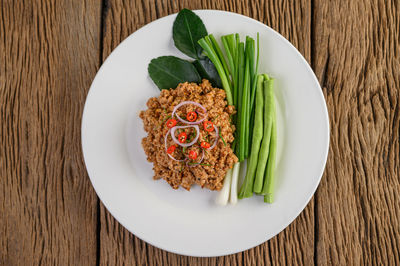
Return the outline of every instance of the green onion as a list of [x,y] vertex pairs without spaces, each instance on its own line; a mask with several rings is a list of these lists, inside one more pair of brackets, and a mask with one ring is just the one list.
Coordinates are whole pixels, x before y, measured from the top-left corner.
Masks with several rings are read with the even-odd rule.
[[249,72],[249,60],[247,57],[246,59],[244,76],[243,87],[242,95],[241,99],[242,103],[240,107],[240,136],[239,141],[240,145],[239,150],[239,161],[243,161],[245,158],[246,149],[247,149],[246,145],[248,144],[247,139],[248,141],[247,135],[248,137],[248,127],[247,123],[248,117],[248,105],[249,89],[250,91],[249,84],[249,77],[250,79]]
[[231,89],[230,82],[228,79],[227,74],[224,69],[222,64],[218,56],[214,50],[211,43],[210,44],[209,38],[207,39],[206,37],[201,39],[198,41],[199,45],[203,48],[209,58],[213,63],[216,68],[219,75],[220,76],[223,87],[226,93],[227,100],[229,105],[233,105],[233,101]]

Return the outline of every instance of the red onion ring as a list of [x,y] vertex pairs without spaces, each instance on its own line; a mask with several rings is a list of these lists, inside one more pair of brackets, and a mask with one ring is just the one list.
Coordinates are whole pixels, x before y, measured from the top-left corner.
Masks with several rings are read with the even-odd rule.
[[167,138],[169,133],[170,135],[171,131],[172,130],[168,130],[167,134],[165,136],[165,151],[168,156],[173,160],[178,162],[182,162],[187,160],[187,158],[186,158],[182,160],[175,159],[174,157],[167,152],[168,147],[167,146]]
[[216,145],[218,141],[219,136],[219,132],[218,128],[214,125],[213,125],[215,129],[216,133],[215,141],[214,142],[212,146],[206,149],[209,150],[213,149]]
[[186,163],[187,168],[188,167],[193,167],[198,165],[203,161],[204,157],[204,149],[200,149],[202,150],[202,155],[200,161],[192,164],[189,164],[188,160]]
[[[177,126],[173,127],[170,131],[171,131],[171,136],[174,141],[174,142],[183,147],[188,147],[192,145],[197,142],[198,138],[199,138],[199,134],[200,134],[198,125],[190,125],[188,126]],[[176,137],[175,138],[175,133],[176,129],[180,129],[178,128],[195,128],[197,132],[196,136],[193,141],[192,141],[189,143],[180,143]]]
[[[171,117],[172,116],[173,118],[174,114],[176,115],[176,116],[179,121],[183,123],[185,123],[191,125],[195,125],[199,124],[206,119],[207,115],[207,111],[205,107],[204,107],[200,104],[196,102],[190,101],[183,101],[174,107]],[[192,104],[197,106],[201,108],[204,112],[204,116],[201,120],[193,122],[187,121],[181,118],[178,114],[175,114],[176,113],[177,109],[182,106],[188,104]]]

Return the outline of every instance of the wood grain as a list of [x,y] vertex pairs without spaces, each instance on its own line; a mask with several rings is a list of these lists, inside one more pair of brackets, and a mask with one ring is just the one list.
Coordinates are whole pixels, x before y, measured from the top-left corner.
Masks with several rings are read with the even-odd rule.
[[[300,1],[280,0],[213,0],[180,1],[176,0],[52,1],[39,0],[29,1],[0,0],[0,257],[0,265],[222,265],[400,265],[400,105],[400,1],[368,0],[349,1],[339,0],[304,0]],[[331,129],[331,143],[326,170],[316,194],[302,213],[289,227],[269,241],[253,249],[229,256],[210,258],[199,258],[176,255],[151,246],[132,235],[117,222],[99,202],[88,179],[81,153],[80,138],[81,116],[87,91],[100,65],[119,43],[137,29],[156,19],[178,11],[184,7],[195,9],[216,9],[227,10],[250,16],[272,27],[293,43],[311,64],[321,84],[328,106]]]
[[[141,265],[254,265],[287,264],[309,265],[314,262],[314,206],[313,199],[303,213],[283,232],[268,242],[248,251],[228,256],[216,258],[196,258],[177,255],[156,248],[142,241],[131,234],[112,217],[102,205],[100,219],[100,264],[105,265],[115,264],[120,265],[126,264]],[[107,57],[115,47],[135,30],[156,19],[178,11],[184,7],[192,9],[221,9],[235,12],[249,16],[261,21],[272,27],[286,37],[299,49],[309,62],[311,62],[311,1],[305,1],[179,1],[111,1],[104,5],[103,13],[105,18],[103,37],[103,60]]]
[[324,177],[316,194],[317,218],[317,235],[316,263],[323,265],[398,265],[400,261],[400,199],[399,142],[400,122],[399,112],[400,80],[399,76],[400,62],[400,7],[398,1],[316,1],[314,6],[313,27],[313,65],[324,91],[330,115],[331,131],[330,153]]
[[100,6],[97,1],[1,1],[0,8],[0,115],[1,122],[0,137],[0,265],[91,265],[96,263],[97,235],[97,207],[98,201],[87,176],[81,153],[80,136],[80,121],[86,94],[99,65],[100,29]]

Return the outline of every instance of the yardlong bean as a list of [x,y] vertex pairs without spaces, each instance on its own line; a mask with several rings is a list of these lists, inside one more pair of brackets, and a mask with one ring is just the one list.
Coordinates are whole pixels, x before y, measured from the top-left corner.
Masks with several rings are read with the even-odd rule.
[[[272,123],[273,118],[272,115],[273,100],[273,85],[274,79],[267,79],[269,80],[264,80],[263,84],[264,90],[264,118],[263,133],[263,137],[259,153],[258,164],[257,162],[256,181],[258,185],[260,181],[263,184],[265,170],[269,153],[269,148],[271,135]],[[254,188],[254,193],[260,193],[263,187],[258,186]]]
[[261,194],[265,195],[264,196],[264,202],[273,203],[274,199],[275,176],[276,159],[277,139],[277,133],[276,110],[276,106],[273,100],[272,115],[273,117],[272,128],[268,160],[267,164],[267,168],[265,172],[263,188]]
[[[263,75],[257,75],[256,99],[255,118],[254,124],[251,153],[247,163],[247,169],[245,179],[239,193],[239,198],[251,197],[253,194],[253,186],[255,176],[257,165],[260,146],[263,136],[263,107],[264,109],[263,84],[264,79]],[[262,187],[262,180],[260,185]]]

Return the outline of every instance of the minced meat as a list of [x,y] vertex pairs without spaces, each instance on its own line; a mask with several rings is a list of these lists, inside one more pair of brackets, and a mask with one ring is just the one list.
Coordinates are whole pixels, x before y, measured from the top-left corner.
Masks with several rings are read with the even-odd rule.
[[[159,97],[150,98],[147,103],[148,109],[140,112],[140,117],[144,123],[144,129],[148,134],[142,141],[142,145],[147,156],[147,160],[153,163],[154,179],[163,179],[169,183],[175,190],[181,186],[189,191],[193,183],[212,190],[220,190],[223,185],[223,181],[226,173],[238,160],[231,148],[231,144],[234,139],[234,134],[235,126],[230,122],[231,116],[235,111],[233,106],[227,106],[225,99],[226,95],[224,90],[212,87],[208,80],[203,80],[201,84],[189,83],[187,82],[179,84],[176,89],[166,90],[162,90]],[[207,109],[207,120],[211,122],[219,128],[220,137],[216,136],[216,132],[210,133],[206,132],[201,124],[199,124],[200,131],[199,140],[192,146],[184,149],[172,141],[171,137],[169,137],[167,147],[171,145],[178,146],[172,155],[177,159],[182,159],[192,150],[196,151],[200,158],[202,150],[200,146],[200,141],[207,140],[212,146],[214,138],[218,138],[217,146],[210,150],[204,150],[204,160],[199,164],[195,164],[195,159],[188,167],[187,162],[180,162],[172,160],[167,154],[164,141],[169,129],[166,125],[166,121],[171,117],[174,107],[184,101],[193,101],[198,103]],[[197,109],[194,105],[185,105],[178,109],[177,115],[186,120],[186,113]],[[182,124],[178,120],[178,126]],[[187,132],[191,132],[189,128]]]

